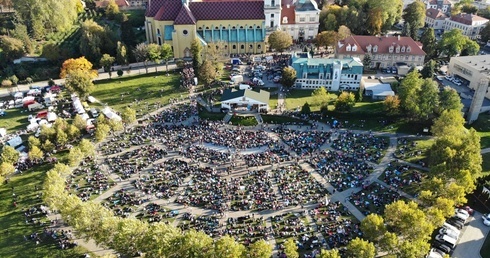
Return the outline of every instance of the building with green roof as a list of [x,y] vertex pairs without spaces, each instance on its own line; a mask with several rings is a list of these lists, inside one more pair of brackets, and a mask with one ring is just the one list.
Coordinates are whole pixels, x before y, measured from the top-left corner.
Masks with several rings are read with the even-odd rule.
[[324,58],[313,58],[307,53],[297,53],[292,55],[291,65],[295,70],[297,74],[297,78],[294,87],[298,89],[316,89],[320,87],[324,87],[330,91],[355,90],[359,89],[363,71],[363,63],[357,58],[334,59]]

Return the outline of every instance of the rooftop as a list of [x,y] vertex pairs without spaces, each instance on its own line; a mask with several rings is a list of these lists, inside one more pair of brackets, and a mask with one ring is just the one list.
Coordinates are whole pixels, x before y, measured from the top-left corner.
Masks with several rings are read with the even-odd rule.
[[447,14],[446,16],[441,10],[437,9],[430,8],[426,10],[426,16],[433,19],[443,19],[447,18]]
[[223,93],[221,100],[222,101],[243,97],[247,97],[254,100],[267,104],[269,103],[270,96],[270,92],[262,90],[258,92],[253,90],[247,90],[249,89],[244,90],[228,89],[226,89]]
[[449,18],[453,21],[464,24],[468,25],[472,25],[474,23],[472,22],[485,21],[489,21],[488,19],[472,14],[464,13],[461,13],[454,15]]
[[[425,53],[422,49],[422,44],[413,40],[413,39],[409,37],[395,36],[392,37],[388,36],[361,36],[353,35],[338,43],[337,48],[337,53],[342,54],[364,54],[368,52],[367,47],[370,46],[373,50],[376,45],[377,47],[377,53],[382,54],[389,53],[389,46],[411,47],[409,52],[402,52],[399,54],[425,55]],[[357,46],[357,49],[354,51],[347,51],[347,46]]]
[[473,69],[475,69],[482,73],[486,73],[490,75],[490,59],[488,55],[477,55],[475,56],[466,56],[452,57],[451,60],[455,60],[466,64]]

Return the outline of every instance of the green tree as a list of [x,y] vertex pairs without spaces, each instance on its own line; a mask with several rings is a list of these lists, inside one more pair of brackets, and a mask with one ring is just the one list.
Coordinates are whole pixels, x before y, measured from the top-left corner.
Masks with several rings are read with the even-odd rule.
[[2,150],[2,152],[0,156],[2,162],[10,163],[13,164],[17,163],[18,160],[20,156],[20,153],[12,147],[10,146],[5,145]]
[[136,119],[136,111],[133,109],[129,107],[126,107],[121,114],[122,119],[124,122],[129,124],[134,122]]
[[281,81],[280,81],[282,85],[289,88],[293,86],[296,80],[296,71],[294,68],[290,67],[285,67],[282,72],[282,76]]
[[77,114],[76,116],[75,114],[74,120],[73,118],[72,124],[76,127],[81,131],[85,130],[86,128],[86,122],[81,116]]
[[307,102],[305,102],[301,109],[301,114],[309,114],[311,113],[311,109],[309,103]]
[[68,156],[68,162],[70,166],[76,166],[81,162],[83,158],[83,154],[80,148],[78,147],[74,147],[70,149]]
[[343,40],[352,35],[352,33],[348,26],[342,25],[338,28],[338,32],[337,36],[338,40]]
[[370,69],[371,68],[372,60],[371,55],[368,53],[367,52],[364,56],[363,60],[362,61],[363,64],[366,69]]
[[42,48],[42,52],[41,56],[51,61],[56,61],[62,58],[60,55],[61,50],[60,49],[56,42],[51,41],[46,43],[45,43]]
[[36,162],[43,159],[44,155],[44,154],[39,147],[35,146],[33,146],[28,153],[28,158],[34,162]]
[[54,148],[55,150],[55,145],[48,139],[46,139],[44,143],[43,143],[41,147],[42,147],[42,148],[45,152],[49,153],[53,152]]
[[397,94],[393,96],[387,96],[383,102],[383,110],[389,115],[394,116],[392,115],[397,115],[399,112],[400,105],[400,101]]
[[417,1],[411,3],[407,5],[408,6],[404,9],[402,17],[406,23],[410,24],[410,29],[409,33],[410,37],[411,37],[416,40],[418,37],[418,30],[423,27],[425,23],[426,11],[426,6],[421,0],[417,0]]
[[105,29],[100,25],[96,22],[92,20],[87,20],[82,23],[80,30],[81,31],[80,42],[80,53],[86,57],[90,61],[96,63],[102,56],[102,49],[104,41]]
[[109,125],[105,124],[102,124],[98,123],[98,124],[95,131],[95,138],[97,142],[101,142],[102,141],[106,138],[108,133],[110,132],[110,128]]
[[434,29],[432,28],[426,28],[423,33],[421,37],[421,42],[423,45],[422,49],[426,54],[429,59],[430,59],[436,56],[436,48],[437,44],[435,36]]
[[422,121],[428,121],[434,117],[436,113],[439,108],[439,91],[437,83],[431,79],[425,79],[422,84],[421,88],[418,92],[417,97],[418,108],[416,118]]
[[408,114],[412,117],[415,117],[419,110],[418,103],[418,93],[420,89],[423,82],[418,71],[415,70],[407,74],[407,75],[403,80],[398,88],[398,95],[400,100],[400,104],[407,114]]
[[293,44],[291,35],[284,31],[275,31],[269,35],[268,42],[270,48],[274,49],[279,52],[282,52]]
[[361,223],[361,229],[366,239],[372,242],[377,243],[386,231],[386,227],[385,227],[383,218],[380,215],[376,214],[369,214],[369,215],[365,217]]
[[376,254],[376,251],[374,246],[372,243],[359,238],[356,238],[349,242],[347,246],[347,257],[352,258],[374,258]]
[[13,164],[11,163],[6,162],[2,162],[0,165],[0,184],[3,184],[3,181],[4,177],[8,176],[14,173],[15,172],[15,168]]
[[93,78],[89,74],[84,71],[80,70],[76,70],[76,71],[71,72],[67,78],[65,80],[65,85],[67,89],[71,92],[76,93],[80,98],[84,98],[90,94],[94,89],[94,85],[92,81]]
[[378,8],[374,8],[369,10],[367,22],[367,28],[368,32],[372,35],[379,35],[381,32],[383,25],[383,9],[379,7]]
[[191,50],[193,61],[193,67],[197,74],[197,72],[202,63],[202,50],[203,48],[200,42],[196,37],[192,42],[191,45]]
[[340,254],[339,253],[338,249],[334,249],[328,250],[322,249],[320,253],[319,258],[341,258]]
[[404,201],[400,200],[385,206],[385,215],[384,215],[386,224],[393,232],[397,232],[400,238],[406,241],[425,240],[425,241],[429,240],[434,227],[427,219],[426,215],[423,210],[421,210],[415,202],[411,201],[407,203]]
[[315,40],[316,45],[325,47],[327,49],[328,47],[335,46],[339,37],[338,33],[334,31],[324,31],[322,32],[317,34]]
[[468,55],[474,55],[478,53],[479,49],[479,45],[475,42],[468,38],[467,36],[463,35],[461,30],[457,29],[453,29],[445,32],[442,36],[438,44],[438,49],[441,53],[446,55],[447,57],[451,57],[464,52]]
[[112,72],[111,68],[114,62],[115,62],[115,58],[111,56],[108,54],[103,54],[99,62],[100,66],[104,68],[104,71],[109,73],[110,79],[112,76]]
[[485,27],[482,29],[480,33],[481,39],[484,42],[488,42],[490,39],[490,23],[487,23]]
[[66,130],[58,129],[56,131],[56,144],[59,146],[64,146],[68,143],[69,139],[68,134],[64,131]]
[[314,97],[314,105],[322,105],[327,102],[328,98],[328,93],[325,87],[319,87],[312,92],[312,96]]
[[249,257],[260,258],[268,258],[272,256],[272,252],[273,250],[272,246],[265,241],[266,240],[261,239],[250,245],[249,247],[248,254],[249,252]]
[[336,110],[338,111],[345,112],[350,111],[351,108],[354,107],[355,103],[355,95],[351,92],[349,92],[343,91],[336,100],[334,104]]
[[127,47],[123,42],[119,41],[117,43],[117,51],[116,60],[119,65],[126,65],[128,64]]
[[448,109],[443,111],[441,115],[436,119],[435,119],[434,123],[431,128],[431,131],[434,136],[442,136],[446,135],[455,131],[462,130],[464,125],[465,121],[462,115],[461,116],[461,111],[453,109]]
[[478,12],[478,8],[475,6],[470,4],[466,4],[462,6],[461,7],[461,11],[464,13],[472,14],[476,14]]
[[166,67],[166,71],[168,75],[168,64],[169,60],[173,58],[173,53],[172,48],[169,44],[165,43],[162,45],[161,46],[161,57],[164,62],[165,60]]
[[42,146],[41,145],[41,144],[40,140],[36,137],[31,135],[31,136],[28,137],[28,145],[29,149],[35,146],[38,147]]
[[133,53],[137,62],[143,62],[146,72],[147,74],[148,72],[149,50],[148,45],[146,45],[145,43],[141,43],[137,45],[133,51]]
[[299,258],[298,247],[294,239],[293,238],[289,238],[284,244],[284,252],[288,258]]
[[159,63],[161,62],[162,58],[161,54],[162,54],[160,46],[156,44],[153,43],[148,45],[148,60],[154,63],[155,67],[155,72],[157,72],[157,68]]
[[23,56],[25,52],[24,48],[24,44],[21,40],[14,38],[6,36],[0,36],[0,49],[3,49],[0,53],[4,60],[8,62],[12,62],[15,59],[19,58]]
[[235,239],[227,235],[225,235],[216,241],[214,247],[214,254],[216,257],[231,258],[240,258],[245,256],[246,250],[244,246],[236,242]]
[[107,125],[108,124],[112,131],[119,131],[123,129],[124,129],[124,127],[122,123],[123,122],[117,119],[113,118],[109,120],[108,121]]
[[423,68],[420,73],[422,77],[422,78],[426,79],[428,78],[432,78],[434,73],[436,69],[436,62],[433,60],[431,60],[425,63]]
[[120,12],[119,7],[115,2],[115,0],[109,0],[109,2],[107,6],[106,5],[105,13],[108,19],[113,20]]
[[448,86],[445,86],[443,90],[440,93],[440,98],[439,96],[440,102],[440,111],[448,110],[452,110],[461,111],[463,107],[463,105],[459,96],[458,92],[454,89]]
[[82,139],[79,144],[78,146],[82,153],[84,158],[87,157],[95,157],[95,153],[96,154],[94,143],[93,145],[88,139]]
[[397,253],[398,249],[399,241],[398,237],[395,233],[389,232],[386,231],[381,237],[380,241],[379,242],[379,247],[381,251],[387,252],[390,254],[392,254]]
[[79,129],[75,126],[71,124],[67,126],[66,132],[67,136],[70,142],[76,140],[79,136],[80,138],[81,133]]
[[201,81],[203,81],[206,86],[210,84],[216,78],[217,74],[216,75],[216,70],[211,61],[205,60],[199,68],[199,72],[198,76]]
[[480,9],[478,11],[478,15],[487,19],[490,19],[490,6],[486,6],[488,7]]

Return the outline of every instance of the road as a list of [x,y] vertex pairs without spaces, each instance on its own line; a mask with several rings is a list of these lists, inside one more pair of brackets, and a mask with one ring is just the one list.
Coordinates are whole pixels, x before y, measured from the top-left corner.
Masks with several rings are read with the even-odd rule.
[[485,238],[488,234],[490,230],[490,227],[485,226],[482,222],[482,214],[475,211],[474,216],[470,217],[471,219],[465,229],[456,247],[452,256],[454,258],[475,258],[480,257],[480,250],[484,242]]

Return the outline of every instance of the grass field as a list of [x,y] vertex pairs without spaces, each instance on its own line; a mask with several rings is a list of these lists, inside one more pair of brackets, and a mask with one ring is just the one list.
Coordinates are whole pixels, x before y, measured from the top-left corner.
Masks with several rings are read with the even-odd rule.
[[486,148],[490,148],[490,114],[480,114],[478,120],[474,122],[471,126],[472,127],[479,132],[479,134],[481,138],[481,147],[482,149]]
[[[27,171],[22,174],[18,175],[12,177],[9,183],[0,186],[0,223],[1,227],[0,232],[2,236],[0,239],[0,257],[4,258],[13,257],[79,257],[88,251],[80,247],[72,249],[64,250],[59,249],[51,237],[42,237],[43,227],[38,224],[26,224],[24,210],[41,205],[41,200],[37,195],[41,194],[43,181],[45,174],[51,167],[51,165],[43,165]],[[41,233],[41,242],[38,246],[33,240],[24,241],[24,236],[28,237],[35,232]],[[13,204],[13,192],[17,197],[17,207],[15,208]],[[47,220],[42,215],[40,220]]]
[[170,99],[178,99],[182,96],[187,96],[188,92],[179,87],[179,76],[173,74],[166,76],[164,71],[155,73],[131,76],[98,81],[94,84],[96,88],[92,95],[103,103],[107,104],[116,110],[122,111],[124,107],[129,106],[143,114],[156,109],[155,104],[167,105]]
[[[321,107],[321,103],[317,103],[316,98],[312,96],[312,94],[313,90],[293,90],[288,93],[287,93],[285,101],[286,109],[290,110],[294,110],[298,108],[301,109],[301,108],[307,101],[310,105],[310,108],[312,112],[319,111]],[[331,100],[337,98],[336,94],[329,94],[329,99],[325,100],[328,104]],[[273,108],[273,106],[270,107]]]
[[26,109],[22,108],[15,108],[13,109],[9,109],[5,111],[6,115],[0,119],[0,128],[6,128],[9,134],[10,133],[14,133],[15,131],[22,130],[26,129],[28,124],[29,124],[27,117],[30,114],[34,114],[34,115],[38,112],[28,112]]

